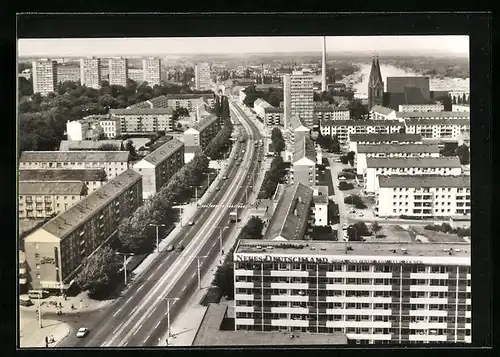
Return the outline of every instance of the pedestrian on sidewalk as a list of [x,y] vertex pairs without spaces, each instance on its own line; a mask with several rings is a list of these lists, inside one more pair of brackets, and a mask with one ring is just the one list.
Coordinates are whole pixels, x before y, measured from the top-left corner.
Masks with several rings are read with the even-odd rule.
[[49,343],[48,338],[49,337],[45,336],[45,343],[46,347],[49,347]]

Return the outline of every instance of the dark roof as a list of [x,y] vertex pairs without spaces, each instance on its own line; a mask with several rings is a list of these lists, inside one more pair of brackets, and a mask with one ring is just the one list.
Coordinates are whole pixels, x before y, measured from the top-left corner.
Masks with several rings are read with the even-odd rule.
[[[67,235],[87,221],[91,217],[99,212],[99,210],[111,202],[119,195],[137,182],[142,179],[140,174],[136,173],[132,168],[122,173],[88,196],[70,207],[69,209],[50,220],[40,228],[52,234],[60,239],[64,239]],[[30,236],[25,238],[29,240]]]
[[160,114],[172,115],[173,113],[173,109],[169,107],[165,108],[141,108],[119,109],[111,109],[109,110],[110,114],[115,115],[150,115],[155,114],[162,115]]
[[200,132],[202,131],[213,123],[218,120],[217,116],[213,114],[210,114],[201,120],[196,123],[193,127],[193,129],[197,130]]
[[380,65],[379,60],[374,58],[372,61],[372,64],[370,72],[369,81],[369,85],[373,85],[379,83],[383,83],[383,80],[380,69]]
[[177,138],[173,138],[148,155],[142,159],[156,166],[162,162],[183,147],[184,143]]
[[367,158],[367,167],[372,168],[410,168],[415,167],[438,168],[461,168],[459,158],[454,156],[455,157],[438,157],[434,158],[430,157],[420,158],[413,157],[405,158]]
[[264,112],[267,113],[284,113],[284,108],[269,107],[265,107],[267,108],[264,108]]
[[284,192],[275,210],[266,232],[266,239],[274,239],[279,236],[283,237],[287,240],[299,240],[304,238],[299,235],[307,223],[309,216],[309,210],[313,197],[313,191],[308,187],[301,183],[297,183],[286,187]]
[[60,181],[62,182],[54,181],[19,181],[19,195],[52,195],[56,194],[65,195],[85,195],[87,192],[87,188],[83,182],[79,181]]
[[323,122],[322,121],[321,126],[399,126],[403,127],[403,123],[397,120],[327,120]]
[[294,163],[305,157],[314,162],[316,162],[316,151],[314,142],[307,135],[300,139],[295,141],[294,146],[293,159],[293,163]]
[[165,97],[168,99],[189,99],[204,98],[209,99],[214,97],[214,93],[192,93],[190,94],[167,94]]
[[451,119],[444,118],[440,119],[406,119],[405,122],[406,125],[452,125],[469,126],[470,124],[470,120],[468,119]]
[[387,92],[394,93],[403,93],[405,88],[412,87],[419,88],[422,94],[425,98],[429,98],[430,90],[430,81],[429,77],[413,76],[403,76],[401,77],[387,77]]
[[402,92],[388,92],[384,93],[384,106],[391,108],[397,111],[399,110],[399,105],[412,104],[433,104],[433,101],[425,97],[425,96],[421,89],[417,87],[405,87]]
[[145,101],[129,106],[128,108],[132,109],[137,108],[151,108],[151,105],[149,101]]
[[60,144],[59,151],[68,151],[72,150],[76,151],[81,150],[89,150],[96,151],[101,145],[108,144],[116,145],[120,151],[123,147],[122,140],[97,140],[99,141],[92,140],[83,140],[79,141],[67,140],[61,140]]
[[357,144],[357,152],[360,153],[440,153],[439,145],[434,143],[429,144],[425,143],[419,144],[388,144],[379,143],[375,144]]
[[439,111],[433,111],[431,112],[397,112],[395,117],[402,118],[451,118],[470,119],[470,112],[461,112]]
[[67,151],[63,152],[59,151],[24,151],[21,155],[20,162],[128,162],[130,155],[128,151]]
[[379,187],[394,187],[417,188],[423,188],[442,187],[446,188],[451,187],[465,188],[470,187],[470,175],[451,176],[429,175],[421,175],[417,176],[413,175],[391,175],[389,176],[379,175]]
[[349,138],[351,142],[375,142],[373,143],[390,142],[394,141],[397,142],[417,142],[422,141],[421,134],[392,133],[394,134],[370,133],[372,134],[350,134]]
[[55,169],[23,169],[19,170],[19,181],[81,181],[85,182],[92,181],[106,181],[106,174],[104,169],[61,169],[57,168]]

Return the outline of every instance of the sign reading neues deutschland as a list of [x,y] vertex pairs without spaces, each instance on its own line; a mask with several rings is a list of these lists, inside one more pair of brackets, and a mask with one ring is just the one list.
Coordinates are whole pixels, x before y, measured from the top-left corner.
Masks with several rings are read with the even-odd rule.
[[379,260],[370,260],[348,259],[342,259],[323,257],[292,256],[288,256],[284,257],[267,255],[255,256],[246,256],[235,254],[235,262],[264,263],[301,263],[324,264],[340,264],[351,263],[364,264],[423,264],[423,261],[405,260],[387,260],[383,261]]

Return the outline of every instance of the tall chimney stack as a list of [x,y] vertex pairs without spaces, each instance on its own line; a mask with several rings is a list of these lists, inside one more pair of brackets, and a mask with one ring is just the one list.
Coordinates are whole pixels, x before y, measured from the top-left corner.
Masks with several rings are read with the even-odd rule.
[[327,91],[326,74],[326,38],[327,37],[323,36],[323,43],[322,62],[322,92],[323,92]]

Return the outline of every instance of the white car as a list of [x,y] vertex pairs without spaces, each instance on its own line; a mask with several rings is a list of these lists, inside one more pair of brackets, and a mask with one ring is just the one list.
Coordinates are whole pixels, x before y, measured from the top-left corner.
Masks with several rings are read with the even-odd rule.
[[193,221],[189,221],[188,224],[188,226],[193,226],[194,224],[194,222]]
[[360,212],[359,215],[359,217],[363,217],[363,213]]
[[343,230],[347,230],[348,227],[345,223],[342,227]]
[[82,338],[86,336],[89,332],[88,328],[82,327],[77,331],[76,337],[78,338]]

